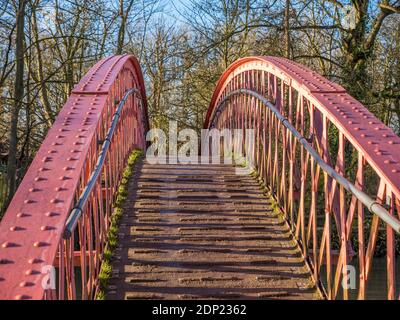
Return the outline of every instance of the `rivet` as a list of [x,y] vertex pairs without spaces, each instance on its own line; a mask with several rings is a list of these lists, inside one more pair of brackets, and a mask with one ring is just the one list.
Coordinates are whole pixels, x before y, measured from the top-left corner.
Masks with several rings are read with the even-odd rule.
[[24,273],[27,275],[31,275],[40,274],[40,272],[36,270],[30,269],[29,269]]
[[392,140],[391,140],[387,142],[392,145],[396,143]]
[[36,177],[34,180],[38,182],[39,181],[43,181],[47,179],[40,177]]
[[61,187],[56,187],[55,190],[56,191],[58,192],[66,190],[65,188]]
[[348,121],[348,125],[349,123],[350,125],[353,124],[353,121]]
[[44,167],[40,167],[39,170],[41,172],[47,171],[51,169],[49,169]]
[[44,261],[38,258],[32,258],[28,260],[28,263],[31,264],[35,264],[43,262]]
[[375,142],[371,141],[366,142],[371,145],[371,144],[375,144],[373,143]]
[[392,171],[391,169],[392,173],[396,173],[400,171],[396,169],[392,169]]
[[66,176],[62,176],[58,179],[61,180],[66,180],[69,178]]
[[42,242],[38,241],[33,243],[34,247],[41,247],[49,245],[45,242]]
[[63,144],[58,142],[57,142],[53,142],[52,145],[55,146],[59,146]]
[[8,248],[15,247],[19,246],[17,244],[12,242],[7,241],[3,243],[2,246],[4,248]]
[[40,230],[43,231],[53,230],[52,229],[52,227],[48,226],[41,226]]
[[73,153],[77,153],[81,151],[79,150],[73,149],[69,152]]
[[74,142],[73,145],[81,145],[84,143],[80,142]]
[[69,157],[68,156],[67,161],[77,161],[78,159],[77,158]]
[[19,295],[15,296],[15,299],[18,300],[24,300],[31,299],[31,296],[25,295]]
[[31,282],[29,282],[24,281],[19,284],[20,287],[25,287],[32,286],[35,284]]
[[376,127],[373,129],[377,131],[381,129],[379,127]]
[[359,131],[361,129],[359,127],[355,127],[354,129],[355,131]]
[[15,232],[13,231],[17,231],[26,230],[24,228],[16,226],[13,226],[9,228],[11,232],[12,231]]
[[365,138],[366,136],[366,134],[361,134],[361,137]]
[[48,217],[52,217],[60,215],[57,213],[51,212],[47,212],[44,214]]
[[31,215],[24,213],[21,212],[17,214],[17,217],[20,218],[28,217]]
[[30,199],[27,199],[23,201],[25,202],[23,203],[28,204],[35,202],[34,201]]
[[382,134],[382,137],[387,138],[388,136],[388,134],[384,133],[386,134]]
[[56,153],[58,152],[55,150],[49,150],[48,152],[49,154]]
[[50,162],[52,158],[50,157],[44,157],[42,160],[42,162]]
[[34,188],[29,188],[29,192],[38,192],[39,190],[40,189]]
[[51,198],[50,203],[54,204],[62,202],[62,201],[56,198],[53,199],[52,200]]

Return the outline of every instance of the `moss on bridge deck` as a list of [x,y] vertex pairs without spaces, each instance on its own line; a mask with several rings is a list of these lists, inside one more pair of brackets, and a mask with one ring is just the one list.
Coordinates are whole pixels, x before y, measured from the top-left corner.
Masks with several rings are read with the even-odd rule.
[[249,176],[237,176],[232,166],[224,165],[149,165],[143,161],[137,164],[135,172],[128,185],[128,198],[124,205],[119,232],[119,244],[115,251],[112,276],[108,284],[107,299],[225,299],[321,299],[320,294],[314,283],[289,230],[276,211],[272,210],[272,202],[262,194],[256,181]]

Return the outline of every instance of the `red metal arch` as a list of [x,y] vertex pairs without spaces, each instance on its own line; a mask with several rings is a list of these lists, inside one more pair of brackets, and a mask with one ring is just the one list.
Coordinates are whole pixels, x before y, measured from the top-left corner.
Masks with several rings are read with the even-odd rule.
[[[400,197],[400,156],[399,152],[400,138],[380,121],[359,102],[350,96],[341,86],[331,82],[307,68],[290,60],[274,57],[247,57],[234,62],[223,74],[218,82],[207,113],[204,128],[231,129],[244,129],[245,136],[248,128],[254,130],[254,141],[246,152],[263,182],[277,201],[298,243],[304,257],[311,269],[316,282],[320,284],[328,299],[338,298],[344,268],[354,255],[352,244],[354,237],[358,244],[358,298],[366,298],[366,285],[371,273],[373,259],[379,232],[380,218],[386,222],[387,286],[387,298],[392,299],[397,298],[395,273],[396,241],[395,230],[399,233]],[[367,172],[375,176],[376,191],[366,185],[367,163],[373,169]],[[352,152],[352,175],[345,171],[350,159],[346,157],[346,145]],[[337,134],[336,154],[331,154],[330,138],[332,134]],[[246,138],[237,142],[232,151],[240,150],[246,143]],[[370,224],[366,223],[366,209],[373,213]],[[349,291],[343,288],[343,297],[348,298]],[[324,263],[326,274],[321,275],[321,267]],[[328,170],[331,174],[321,174],[322,170]]]
[[[128,89],[137,88],[141,94],[130,97],[122,116],[125,128],[117,128],[116,139],[111,144],[114,153],[110,155],[104,173],[115,181],[120,173],[114,173],[112,167],[120,167],[126,159],[127,153],[134,148],[145,148],[145,133],[149,127],[145,88],[142,73],[137,59],[128,55],[106,57],[92,67],[75,88],[48,133],[9,206],[0,224],[0,299],[31,299],[54,298],[54,291],[50,297],[41,284],[44,277],[43,269],[54,264],[56,259],[65,263],[67,247],[61,239],[66,220],[77,198],[84,187],[96,163],[100,142],[105,137],[117,105]],[[108,190],[97,188],[108,200],[105,216],[110,214],[110,193],[112,198],[111,184]],[[66,272],[60,269],[60,276]]]
[[219,79],[206,115],[204,128],[208,128],[215,108],[226,93],[231,89],[226,87],[235,75],[252,70],[263,70],[274,75],[285,83],[299,92],[307,99],[325,116],[336,126],[345,133],[346,138],[363,156],[379,175],[385,179],[387,185],[391,187],[397,198],[400,199],[400,155],[399,151],[400,139],[392,130],[386,126],[358,101],[349,95],[343,87],[326,79],[315,72],[299,64],[284,58],[265,56],[261,57],[247,57],[238,60],[228,67]]

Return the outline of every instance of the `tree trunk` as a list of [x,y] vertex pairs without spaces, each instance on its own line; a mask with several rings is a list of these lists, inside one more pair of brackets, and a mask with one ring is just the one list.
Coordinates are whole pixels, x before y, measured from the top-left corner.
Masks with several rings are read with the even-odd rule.
[[32,16],[32,31],[34,36],[35,46],[37,53],[37,63],[38,61],[37,70],[37,77],[40,84],[40,89],[39,93],[40,95],[40,99],[44,107],[44,112],[46,117],[46,121],[49,128],[51,126],[54,120],[54,117],[48,97],[47,86],[44,77],[43,64],[42,55],[42,51],[40,47],[38,27],[37,25],[36,8],[35,9]]
[[289,22],[290,4],[290,0],[286,0],[284,23],[285,23],[284,29],[285,31],[285,57],[289,59],[290,59],[290,46],[291,48],[290,41],[290,26]]
[[125,17],[124,8],[124,0],[120,0],[120,11],[119,13],[121,20],[118,32],[118,37],[116,54],[120,55],[121,54],[122,54],[124,44],[125,36],[126,21]]
[[129,0],[128,4],[126,9],[125,10],[124,0],[120,0],[120,9],[119,15],[121,19],[121,21],[118,32],[118,37],[116,54],[120,55],[121,54],[123,53],[123,49],[125,41],[126,27],[128,18],[134,2],[134,0]]
[[24,0],[20,0],[18,6],[18,11],[16,15],[16,71],[14,87],[14,101],[11,108],[10,135],[9,133],[9,153],[7,167],[7,176],[9,188],[8,197],[8,203],[11,199],[16,190],[16,176],[17,166],[16,162],[17,144],[17,133],[19,112],[22,106],[24,94],[24,41],[25,37],[24,30],[24,20],[26,1]]

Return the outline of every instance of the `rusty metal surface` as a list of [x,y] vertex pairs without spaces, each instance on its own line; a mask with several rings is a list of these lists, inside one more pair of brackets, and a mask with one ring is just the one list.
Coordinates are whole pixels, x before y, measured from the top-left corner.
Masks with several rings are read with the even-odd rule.
[[119,231],[120,238],[113,266],[113,276],[110,282],[107,299],[226,299],[311,299],[320,298],[299,250],[284,222],[271,207],[271,200],[261,194],[260,187],[252,177],[235,175],[234,168],[228,165],[150,165],[146,163],[137,166],[136,173],[129,183],[129,194]]

